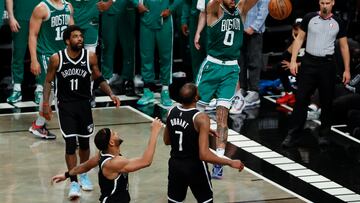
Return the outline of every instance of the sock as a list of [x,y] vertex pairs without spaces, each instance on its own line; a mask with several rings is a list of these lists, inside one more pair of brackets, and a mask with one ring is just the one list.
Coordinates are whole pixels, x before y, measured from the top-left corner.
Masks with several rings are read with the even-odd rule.
[[36,120],[35,123],[37,126],[44,126],[46,119],[43,117],[39,115],[38,116]]
[[36,86],[35,92],[39,91],[42,92],[43,92],[43,86],[38,84]]
[[166,85],[162,86],[162,91],[168,90],[168,86],[164,86]]
[[73,175],[75,176],[70,176],[70,182],[74,182],[72,181],[78,182],[77,177],[77,175]]
[[222,155],[223,157],[225,153],[225,149],[221,148],[217,148],[216,150],[216,154],[221,157]]
[[19,83],[15,83],[13,89],[13,91],[21,91],[21,84]]

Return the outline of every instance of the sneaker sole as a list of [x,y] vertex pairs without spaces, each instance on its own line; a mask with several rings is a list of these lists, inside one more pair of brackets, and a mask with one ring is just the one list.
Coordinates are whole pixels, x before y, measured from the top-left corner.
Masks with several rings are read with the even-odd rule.
[[148,100],[148,102],[144,103],[138,103],[137,101],[137,104],[143,106],[154,103],[155,101],[155,99],[150,99],[152,100]]
[[213,179],[220,180],[224,177],[222,176],[218,176],[212,175],[211,178]]
[[85,187],[81,185],[80,185],[82,190],[87,191],[91,191],[95,189],[92,187]]
[[260,100],[258,101],[257,101],[249,103],[245,102],[245,106],[248,107],[248,106],[252,106],[260,104]]
[[35,136],[35,137],[43,139],[51,140],[56,139],[56,136],[45,136],[41,134],[35,130],[34,129],[33,131],[31,126],[29,129],[29,132]]
[[77,199],[81,197],[81,193],[76,193],[78,194],[72,194],[70,195],[69,193],[68,197],[70,200],[74,200]]
[[22,97],[19,98],[19,99],[12,101],[11,101],[7,99],[7,103],[13,104],[21,101],[22,99]]

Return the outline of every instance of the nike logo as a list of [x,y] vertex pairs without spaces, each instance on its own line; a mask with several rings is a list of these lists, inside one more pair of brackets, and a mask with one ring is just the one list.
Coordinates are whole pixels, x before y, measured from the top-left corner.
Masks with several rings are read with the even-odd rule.
[[86,61],[81,61],[81,66],[85,66],[86,65]]
[[70,62],[63,62],[64,65],[68,64]]

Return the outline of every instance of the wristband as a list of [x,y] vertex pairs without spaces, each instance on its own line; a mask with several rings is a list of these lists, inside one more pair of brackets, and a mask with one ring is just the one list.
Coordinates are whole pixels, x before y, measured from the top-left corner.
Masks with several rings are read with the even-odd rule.
[[65,172],[65,177],[66,179],[70,177],[69,171]]

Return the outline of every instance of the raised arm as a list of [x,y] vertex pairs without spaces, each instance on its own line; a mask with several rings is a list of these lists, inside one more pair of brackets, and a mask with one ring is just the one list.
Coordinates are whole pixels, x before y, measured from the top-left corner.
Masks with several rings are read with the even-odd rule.
[[237,6],[240,10],[243,22],[244,21],[245,21],[246,16],[248,11],[259,1],[257,0],[240,0]]
[[142,156],[140,157],[130,159],[126,159],[122,157],[117,157],[107,162],[103,167],[103,171],[105,176],[112,176],[112,174],[116,173],[126,173],[136,171],[143,168],[150,166],[152,162],[155,151],[158,136],[163,124],[162,123],[159,118],[155,118],[152,124],[151,134],[149,140],[147,147],[144,152]]
[[242,170],[244,166],[240,160],[234,160],[222,158],[213,153],[209,150],[209,140],[210,124],[210,120],[208,116],[204,113],[201,113],[195,117],[195,128],[198,130],[199,134],[199,155],[201,160],[211,163],[216,164],[227,165],[237,169]]
[[90,56],[89,54],[90,65],[92,72],[92,77],[96,84],[97,83],[98,83],[102,91],[106,93],[112,100],[114,104],[118,107],[120,106],[120,102],[119,98],[115,95],[113,93],[110,87],[106,81],[103,77],[100,71],[98,66],[98,62],[96,54],[92,52],[89,52]]

